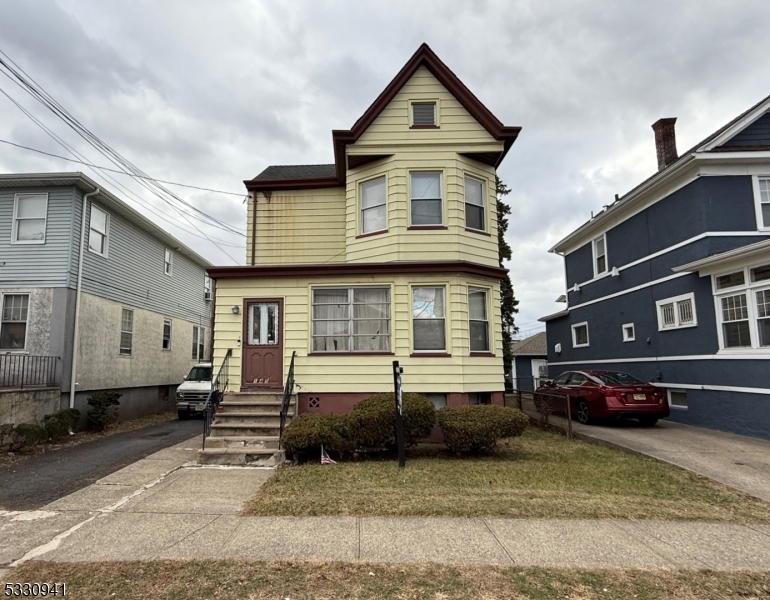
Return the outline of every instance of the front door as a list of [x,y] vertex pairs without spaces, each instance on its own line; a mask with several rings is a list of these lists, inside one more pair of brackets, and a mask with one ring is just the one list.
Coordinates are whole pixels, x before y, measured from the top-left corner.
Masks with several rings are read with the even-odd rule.
[[279,388],[283,387],[282,374],[282,353],[283,348],[282,337],[282,301],[278,299],[250,299],[245,301],[245,311],[243,339],[242,388],[246,389],[265,388]]

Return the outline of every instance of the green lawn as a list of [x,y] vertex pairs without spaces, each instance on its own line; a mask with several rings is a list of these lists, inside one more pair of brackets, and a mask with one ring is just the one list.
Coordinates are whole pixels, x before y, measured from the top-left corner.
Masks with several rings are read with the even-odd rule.
[[289,598],[293,600],[318,599],[351,599],[362,600],[411,599],[449,600],[462,599],[518,599],[551,600],[568,598],[584,600],[695,600],[757,599],[770,597],[770,574],[748,572],[596,570],[558,569],[483,566],[393,565],[350,563],[269,563],[230,561],[161,561],[124,563],[59,563],[31,562],[9,572],[5,579],[10,582],[66,582],[67,596],[81,600],[111,599],[122,600],[166,599],[205,600],[211,598],[260,600]]
[[279,469],[247,505],[245,515],[468,516],[698,520],[740,523],[749,522],[770,523],[770,505],[724,486],[662,462],[530,428],[521,437],[502,444],[496,457],[460,458],[449,455],[442,446],[426,445],[408,451],[406,468],[400,470],[393,459],[341,462],[337,465],[307,464]]

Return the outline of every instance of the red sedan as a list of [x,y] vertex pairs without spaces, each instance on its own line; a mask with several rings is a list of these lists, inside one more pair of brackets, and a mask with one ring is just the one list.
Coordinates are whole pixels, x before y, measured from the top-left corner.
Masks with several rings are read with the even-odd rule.
[[[569,396],[571,413],[581,423],[586,424],[597,418],[627,418],[636,419],[644,426],[652,426],[661,418],[668,417],[670,413],[666,391],[625,373],[613,371],[593,370],[589,371],[572,371],[564,372],[552,381],[547,381],[537,389],[535,399],[547,399],[551,394],[555,398]],[[551,403],[555,408],[559,403]]]

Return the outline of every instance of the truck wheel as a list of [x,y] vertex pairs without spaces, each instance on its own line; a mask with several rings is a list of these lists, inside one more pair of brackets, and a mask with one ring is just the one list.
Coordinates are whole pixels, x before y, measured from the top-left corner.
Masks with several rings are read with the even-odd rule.
[[190,412],[187,410],[179,410],[178,412],[178,416],[179,420],[188,420],[190,417]]

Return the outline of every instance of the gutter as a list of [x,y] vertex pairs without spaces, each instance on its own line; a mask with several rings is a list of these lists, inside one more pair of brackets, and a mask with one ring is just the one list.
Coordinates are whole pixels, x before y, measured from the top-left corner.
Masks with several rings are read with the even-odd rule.
[[69,399],[69,409],[74,408],[75,402],[75,395],[77,360],[77,356],[79,341],[79,322],[81,298],[84,249],[84,240],[86,221],[86,217],[88,202],[88,198],[100,193],[100,188],[97,186],[95,190],[86,194],[83,196],[79,254],[78,271],[76,289],[76,301],[74,323],[74,328],[72,350],[72,358]]

